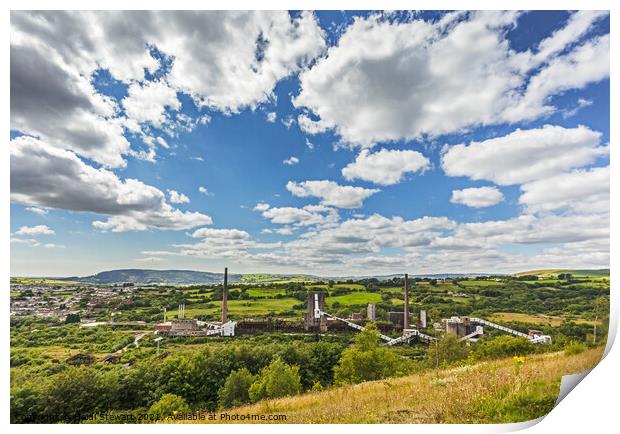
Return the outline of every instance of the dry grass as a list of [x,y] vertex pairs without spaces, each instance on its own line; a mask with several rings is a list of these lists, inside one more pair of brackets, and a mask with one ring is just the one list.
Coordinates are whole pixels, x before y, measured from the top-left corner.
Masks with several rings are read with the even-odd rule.
[[509,312],[500,312],[493,314],[490,318],[491,321],[512,321],[533,324],[548,324],[555,327],[561,325],[565,319],[571,320],[577,324],[584,324],[593,325],[594,321],[576,318],[566,318],[558,316],[554,316],[539,314],[529,314]]
[[[559,391],[560,378],[564,375],[575,373],[594,367],[602,356],[602,347],[574,355],[568,356],[561,352],[530,356],[518,372],[513,358],[481,363],[471,366],[428,372],[411,376],[331,389],[321,392],[261,402],[253,405],[229,409],[227,413],[233,415],[285,414],[287,418],[286,423],[469,423],[512,422],[531,419],[542,416],[551,409]],[[224,423],[217,420],[210,423]]]

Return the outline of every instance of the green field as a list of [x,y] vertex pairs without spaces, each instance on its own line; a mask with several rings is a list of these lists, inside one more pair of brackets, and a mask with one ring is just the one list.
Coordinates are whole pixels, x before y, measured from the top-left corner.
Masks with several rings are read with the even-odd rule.
[[337,302],[344,306],[364,305],[370,303],[377,303],[381,301],[381,295],[376,293],[358,292],[332,297],[327,297],[326,302],[328,305],[332,305]]
[[[299,301],[291,298],[283,298],[279,299],[240,300],[228,300],[228,314],[233,319],[239,319],[257,316],[266,316],[274,314],[277,315],[293,310],[293,306],[300,303]],[[221,312],[221,303],[217,302],[209,303],[214,307],[207,307],[203,304],[191,304],[186,306],[185,314],[187,318],[217,318]]]

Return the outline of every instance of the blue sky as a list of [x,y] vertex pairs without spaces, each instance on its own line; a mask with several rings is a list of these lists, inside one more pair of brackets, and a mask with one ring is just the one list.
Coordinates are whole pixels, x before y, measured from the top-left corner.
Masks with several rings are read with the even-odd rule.
[[13,12],[11,18],[11,275],[83,275],[114,268],[181,268],[215,271],[226,265],[236,272],[302,272],[327,275],[451,272],[510,272],[534,268],[609,267],[609,15],[590,12],[452,13],[319,12],[173,13]]

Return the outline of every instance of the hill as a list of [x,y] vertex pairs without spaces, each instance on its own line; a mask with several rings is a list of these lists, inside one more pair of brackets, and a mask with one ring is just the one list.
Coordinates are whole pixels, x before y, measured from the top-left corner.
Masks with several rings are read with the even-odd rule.
[[[217,284],[223,282],[224,274],[220,273],[186,270],[162,270],[140,269],[121,269],[105,271],[89,276],[78,277],[56,278],[57,281],[74,282],[106,285],[127,283],[142,284],[194,285],[207,284]],[[281,282],[309,282],[319,280],[317,277],[305,275],[255,274],[229,274],[228,279],[230,283],[238,283],[259,284]]]
[[557,277],[558,274],[571,274],[576,277],[583,277],[588,276],[601,277],[610,276],[610,269],[542,269],[540,270],[534,270],[515,273],[514,276],[532,275],[543,276],[550,276]]
[[[119,284],[123,283],[146,284],[161,284],[180,285],[203,284],[214,284],[223,282],[223,273],[217,273],[186,270],[161,270],[139,269],[122,269],[101,272],[94,275],[81,277],[69,277],[61,280],[85,283],[98,284]],[[239,282],[242,276],[238,274],[229,274],[229,282]]]
[[[601,358],[603,348],[599,347],[569,356],[562,352],[528,356],[521,368],[517,371],[513,358],[485,362],[474,365],[444,370],[431,371],[415,375],[337,388],[285,398],[259,402],[253,405],[234,408],[223,411],[232,418],[250,415],[286,415],[286,420],[280,422],[289,424],[312,423],[330,424],[335,423],[494,423],[519,422],[539,418],[551,411],[558,396],[561,377],[593,368]],[[217,414],[217,420],[205,423],[252,423],[246,419],[220,420]]]

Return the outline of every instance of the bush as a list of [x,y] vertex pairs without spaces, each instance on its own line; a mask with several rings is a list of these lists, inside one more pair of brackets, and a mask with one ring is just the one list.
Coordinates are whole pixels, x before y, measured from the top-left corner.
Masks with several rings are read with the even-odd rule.
[[534,345],[531,344],[525,337],[506,336],[500,336],[490,340],[484,341],[477,345],[475,352],[479,358],[494,358],[519,355],[524,355],[535,351]]
[[225,384],[220,389],[218,393],[220,407],[225,408],[237,406],[250,402],[249,390],[255,378],[245,367],[239,370],[231,372],[227,378]]
[[171,393],[167,393],[162,396],[160,400],[153,404],[150,408],[149,413],[156,415],[162,418],[173,415],[180,412],[188,412],[190,409],[187,403],[183,398]]
[[444,337],[429,346],[426,356],[427,364],[432,367],[450,365],[458,361],[464,360],[468,358],[469,352],[467,348],[463,342],[459,342],[457,337],[451,334],[446,334]]
[[334,380],[335,384],[341,384],[356,383],[381,379],[394,376],[401,375],[405,370],[404,364],[392,349],[381,347],[379,343],[379,333],[374,323],[369,323],[365,329],[355,336],[353,346],[344,351],[334,371]]
[[262,399],[267,399],[293,395],[297,394],[301,392],[301,384],[299,372],[299,367],[286,364],[280,357],[276,357],[269,365],[261,370],[256,381],[249,387],[249,397],[253,403]]
[[581,353],[586,350],[586,346],[578,342],[572,341],[566,346],[564,351],[565,355],[575,355]]

